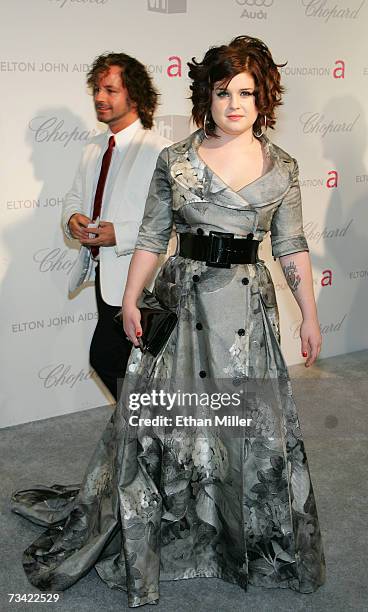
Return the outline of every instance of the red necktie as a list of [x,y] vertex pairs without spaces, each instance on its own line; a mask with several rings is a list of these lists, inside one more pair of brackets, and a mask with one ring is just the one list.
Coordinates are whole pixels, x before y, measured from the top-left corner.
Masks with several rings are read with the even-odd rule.
[[[103,155],[100,173],[97,185],[94,201],[93,214],[92,219],[95,220],[100,216],[104,189],[112,156],[113,149],[115,145],[115,140],[113,135],[109,139],[108,147]],[[92,246],[91,249],[92,256],[95,258],[99,252],[99,246]]]

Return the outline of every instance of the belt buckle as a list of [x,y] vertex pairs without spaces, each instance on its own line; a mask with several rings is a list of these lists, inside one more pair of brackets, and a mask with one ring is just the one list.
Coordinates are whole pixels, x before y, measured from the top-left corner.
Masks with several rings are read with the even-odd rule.
[[225,233],[213,231],[209,231],[209,235],[210,241],[208,258],[205,263],[208,267],[229,268],[231,267],[230,256],[232,242],[234,238],[234,234],[230,233]]

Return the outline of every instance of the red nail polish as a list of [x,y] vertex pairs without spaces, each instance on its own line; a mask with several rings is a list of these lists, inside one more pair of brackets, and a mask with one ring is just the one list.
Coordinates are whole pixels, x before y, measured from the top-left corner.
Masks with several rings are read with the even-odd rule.
[[303,357],[307,357],[307,352],[305,351],[303,351],[302,355]]
[[136,337],[141,337],[142,333],[142,332],[137,330],[136,333]]

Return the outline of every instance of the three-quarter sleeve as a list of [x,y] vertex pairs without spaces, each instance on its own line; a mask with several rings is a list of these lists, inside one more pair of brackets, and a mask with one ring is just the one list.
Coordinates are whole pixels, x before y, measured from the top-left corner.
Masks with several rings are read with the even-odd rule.
[[302,209],[301,194],[299,180],[299,170],[297,160],[293,158],[294,166],[292,173],[292,182],[291,187],[274,213],[271,223],[271,237],[272,253],[275,258],[301,251],[309,251],[308,244],[304,234],[303,227]]
[[166,253],[172,230],[173,224],[172,199],[172,193],[168,162],[168,153],[167,148],[163,149],[158,157],[156,165],[151,181],[147,198],[142,222],[140,226],[136,243],[135,248],[140,250],[144,250],[156,253]]

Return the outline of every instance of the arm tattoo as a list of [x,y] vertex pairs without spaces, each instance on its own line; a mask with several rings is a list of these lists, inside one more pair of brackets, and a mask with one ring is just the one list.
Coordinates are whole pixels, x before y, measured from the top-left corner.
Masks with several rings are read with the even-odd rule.
[[301,279],[294,261],[290,261],[286,266],[283,266],[283,271],[288,284],[292,292],[296,291],[301,281]]

